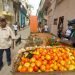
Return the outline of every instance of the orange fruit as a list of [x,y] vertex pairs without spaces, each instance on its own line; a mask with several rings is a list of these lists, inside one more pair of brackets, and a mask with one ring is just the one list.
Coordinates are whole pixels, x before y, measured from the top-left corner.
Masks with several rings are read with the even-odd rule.
[[29,67],[28,70],[28,72],[33,72],[33,68],[31,67]]
[[46,70],[49,70],[50,69],[50,65],[47,64],[46,66]]
[[42,55],[40,54],[38,56],[40,59]]
[[52,68],[48,71],[54,71]]
[[57,71],[58,70],[58,66],[56,65],[54,65],[53,68],[53,70]]
[[27,72],[27,68],[23,67],[20,72]]
[[30,62],[35,62],[36,60],[34,57],[30,59]]
[[51,59],[50,55],[46,55],[45,59],[46,57],[46,60],[50,60]]
[[68,66],[70,65],[66,64],[63,66],[68,69],[70,67]]
[[42,64],[42,62],[40,61],[36,61],[36,66],[40,67]]
[[41,63],[43,63],[43,65],[47,65],[47,60],[45,60]]
[[45,58],[45,56],[41,56],[41,60],[44,60]]
[[48,62],[49,65],[53,64],[53,60],[51,60],[49,61]]
[[20,72],[22,68],[21,64],[18,68],[19,73]]
[[70,62],[75,65],[75,61],[73,60]]
[[31,63],[30,66],[33,67],[35,66],[35,63]]
[[61,60],[60,63],[61,65],[65,65],[65,61],[63,60]]
[[47,54],[44,52],[42,52],[41,55],[44,56]]
[[39,56],[37,55],[32,56],[37,60],[39,59]]
[[22,62],[26,62],[26,58],[24,57],[21,58]]
[[28,68],[30,65],[30,64],[31,63],[27,62],[23,65]]
[[33,69],[34,72],[37,72],[38,71],[38,67],[36,66],[34,66]]
[[41,65],[40,69],[42,70],[40,71],[46,71],[46,66],[45,65]]
[[56,62],[58,59],[57,55],[55,58]]

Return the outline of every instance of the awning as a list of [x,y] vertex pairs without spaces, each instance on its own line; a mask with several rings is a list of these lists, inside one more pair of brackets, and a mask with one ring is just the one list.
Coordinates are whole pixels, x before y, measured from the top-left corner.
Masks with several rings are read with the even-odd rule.
[[2,15],[5,16],[8,21],[12,21],[14,16],[11,12],[2,11],[0,14],[1,17]]
[[14,15],[10,12],[2,11],[2,15],[7,16],[13,17],[12,16]]

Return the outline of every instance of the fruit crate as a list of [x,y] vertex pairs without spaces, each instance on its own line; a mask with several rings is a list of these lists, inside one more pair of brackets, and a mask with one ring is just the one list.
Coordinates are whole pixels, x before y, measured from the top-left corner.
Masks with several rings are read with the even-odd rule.
[[[15,58],[13,63],[12,74],[13,75],[75,75],[75,71],[63,71],[65,72],[58,71],[46,72],[26,72],[20,73],[22,72],[17,72],[16,69],[18,65],[18,62],[22,59],[20,58],[23,54],[23,52]],[[41,46],[37,47],[30,47],[26,48],[26,49],[25,53],[26,52],[34,51],[35,48],[41,48]],[[50,46],[45,46],[47,47],[43,46],[43,48],[53,48]],[[61,48],[63,46],[57,46],[55,47]],[[67,47],[72,49],[75,50],[74,48],[69,47]],[[17,61],[17,59],[18,59],[18,60]]]

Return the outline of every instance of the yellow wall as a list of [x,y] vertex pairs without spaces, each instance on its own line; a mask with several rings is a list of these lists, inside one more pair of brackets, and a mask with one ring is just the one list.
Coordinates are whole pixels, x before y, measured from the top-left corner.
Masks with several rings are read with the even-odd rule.
[[0,0],[0,16],[1,14],[1,13],[3,10],[2,0]]

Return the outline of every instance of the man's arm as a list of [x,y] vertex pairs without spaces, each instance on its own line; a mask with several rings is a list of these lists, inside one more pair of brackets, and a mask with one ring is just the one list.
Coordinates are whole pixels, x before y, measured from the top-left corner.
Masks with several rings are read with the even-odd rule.
[[16,38],[14,33],[10,27],[10,35],[13,43],[12,44],[12,48],[14,49],[15,44],[15,40]]

